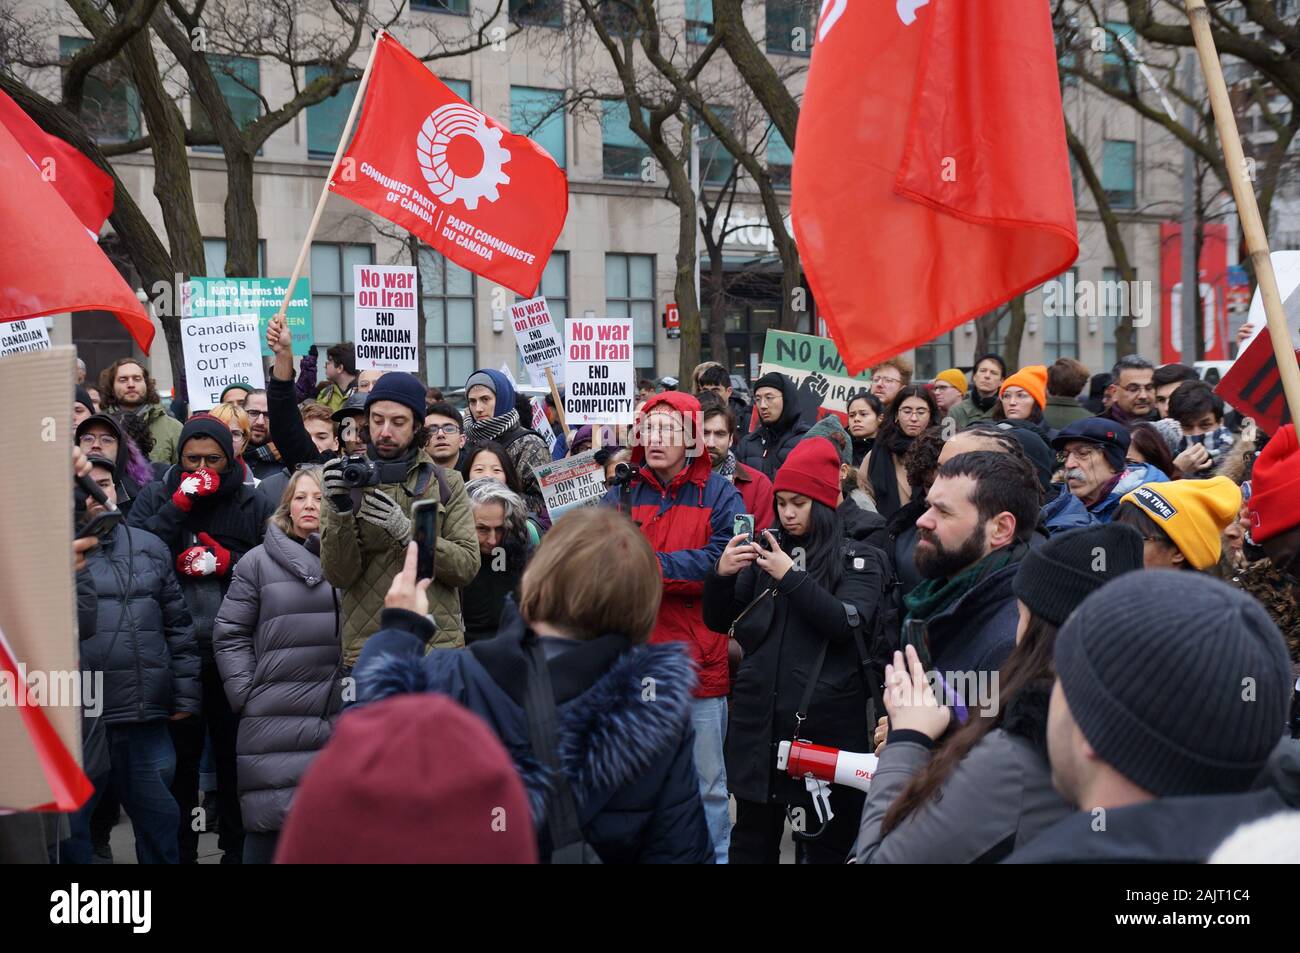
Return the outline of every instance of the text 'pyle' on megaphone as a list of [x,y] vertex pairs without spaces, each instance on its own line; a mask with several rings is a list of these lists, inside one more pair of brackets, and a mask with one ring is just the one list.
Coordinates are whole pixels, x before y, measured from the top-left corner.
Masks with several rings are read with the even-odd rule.
[[848,751],[797,740],[779,742],[776,767],[794,778],[804,778],[809,775],[824,781],[868,791],[879,760],[874,754]]

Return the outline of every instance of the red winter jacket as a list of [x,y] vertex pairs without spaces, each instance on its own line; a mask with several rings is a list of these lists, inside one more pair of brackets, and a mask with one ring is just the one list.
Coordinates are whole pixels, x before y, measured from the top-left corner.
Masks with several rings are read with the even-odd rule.
[[764,473],[752,467],[738,462],[733,477],[733,484],[740,494],[745,512],[755,516],[755,529],[760,530],[774,526],[777,522],[774,507],[774,490],[772,482]]
[[[650,642],[684,642],[698,670],[697,697],[724,697],[729,691],[727,637],[708,628],[702,620],[703,581],[733,535],[734,516],[744,511],[740,494],[725,478],[713,473],[709,455],[698,442],[699,403],[692,395],[670,391],[653,396],[642,408],[642,414],[663,403],[682,414],[696,455],[688,458],[688,464],[665,488],[645,463],[644,447],[633,447],[631,461],[642,468],[631,483],[627,496],[632,516],[657,554],[663,578],[664,594]],[[622,488],[613,488],[603,501],[613,506],[623,502]]]

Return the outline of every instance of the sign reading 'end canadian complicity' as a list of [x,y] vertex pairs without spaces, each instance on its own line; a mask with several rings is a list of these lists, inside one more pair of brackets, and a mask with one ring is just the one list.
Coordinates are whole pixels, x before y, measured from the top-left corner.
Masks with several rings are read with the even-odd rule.
[[418,372],[417,275],[415,266],[390,266],[354,265],[354,336],[357,370],[372,370]]

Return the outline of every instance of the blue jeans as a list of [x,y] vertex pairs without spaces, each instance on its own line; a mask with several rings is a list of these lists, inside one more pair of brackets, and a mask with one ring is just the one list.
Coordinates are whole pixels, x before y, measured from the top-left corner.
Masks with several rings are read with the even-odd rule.
[[[176,764],[176,758],[166,720],[143,723],[106,726],[110,754],[112,782],[135,833],[137,858],[140,864],[175,864],[179,862],[177,831],[179,824],[179,809],[170,791]],[[96,792],[83,808],[70,817],[71,836],[64,846],[64,861],[71,863],[91,863],[90,817],[108,778],[97,779]]]
[[718,864],[726,864],[728,859],[731,822],[724,756],[724,744],[727,727],[727,697],[693,699],[692,724],[694,731],[694,759],[706,821]]

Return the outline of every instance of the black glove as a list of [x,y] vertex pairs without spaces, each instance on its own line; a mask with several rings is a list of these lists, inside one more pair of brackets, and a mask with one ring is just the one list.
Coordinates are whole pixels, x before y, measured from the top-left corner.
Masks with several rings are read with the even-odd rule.
[[322,475],[323,493],[337,513],[349,513],[352,509],[351,489],[344,480],[342,472],[344,464],[344,459],[340,457],[329,461],[324,465]]

